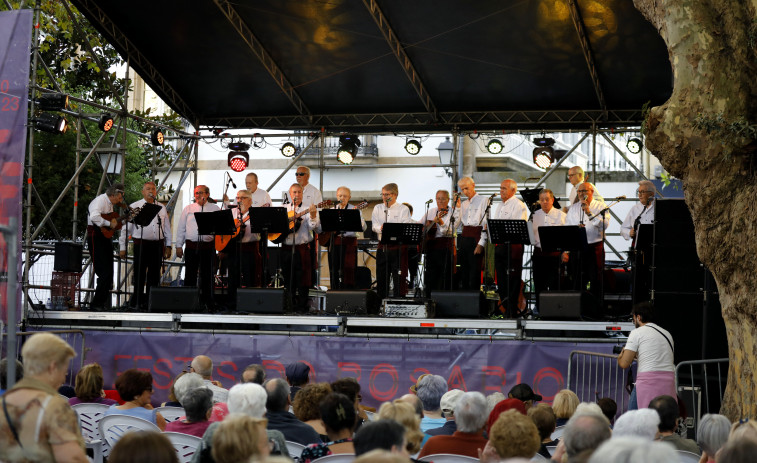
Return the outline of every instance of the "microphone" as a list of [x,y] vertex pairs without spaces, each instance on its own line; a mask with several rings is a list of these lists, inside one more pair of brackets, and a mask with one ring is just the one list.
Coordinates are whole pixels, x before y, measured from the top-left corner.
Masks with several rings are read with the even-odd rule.
[[493,193],[490,197],[489,199],[492,200],[496,197],[496,193]]
[[228,177],[228,183],[232,183],[231,184],[235,190],[237,187],[232,178],[227,172],[226,174]]
[[429,199],[429,200],[425,202],[425,205],[428,205],[432,203],[433,201],[433,199]]
[[626,199],[626,195],[623,195],[616,197],[615,200],[619,200]]

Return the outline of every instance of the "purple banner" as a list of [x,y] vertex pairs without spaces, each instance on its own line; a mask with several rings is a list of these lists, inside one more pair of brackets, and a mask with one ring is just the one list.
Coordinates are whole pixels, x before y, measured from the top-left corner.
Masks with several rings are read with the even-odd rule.
[[311,364],[311,381],[330,382],[340,377],[351,376],[357,378],[361,385],[364,405],[375,406],[408,393],[410,387],[422,373],[439,374],[448,380],[449,387],[488,394],[498,391],[506,394],[512,386],[521,382],[529,383],[548,402],[566,385],[569,354],[573,350],[588,350],[600,353],[611,353],[612,344],[556,342],[412,339],[254,335],[217,335],[197,333],[132,333],[87,331],[85,363],[98,362],[104,370],[106,387],[111,387],[118,374],[132,367],[152,372],[154,380],[154,403],[165,401],[173,378],[183,370],[188,370],[188,364],[195,355],[206,354],[214,361],[213,378],[228,388],[234,385],[247,365],[257,362],[266,368],[268,378],[284,376],[284,367],[295,360]]
[[[19,258],[21,253],[22,182],[26,143],[27,108],[30,60],[30,50],[32,31],[32,10],[26,9],[5,12],[0,12],[0,44],[6,44],[0,47],[0,225],[8,225],[10,217],[17,217],[17,241],[12,243],[6,243],[4,235],[0,234],[0,249],[6,250],[11,246],[16,246]],[[15,307],[20,318],[20,303],[21,291],[18,291],[18,300],[11,302],[7,301],[8,252],[0,252],[0,271],[3,277],[0,281],[0,317],[6,322],[8,306]],[[18,276],[17,281],[21,281],[20,269],[22,259],[18,258],[19,266],[15,270]]]

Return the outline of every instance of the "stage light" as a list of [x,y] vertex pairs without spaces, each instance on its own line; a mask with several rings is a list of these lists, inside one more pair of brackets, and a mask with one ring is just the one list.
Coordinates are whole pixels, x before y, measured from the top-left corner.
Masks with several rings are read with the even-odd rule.
[[249,154],[245,151],[231,151],[228,155],[228,165],[231,169],[236,172],[241,172],[245,170],[248,166],[249,160]]
[[68,103],[69,99],[68,95],[61,93],[45,93],[35,100],[38,109],[45,111],[60,111],[68,108]]
[[409,140],[406,142],[405,149],[409,154],[413,155],[417,155],[420,151],[422,147],[422,146],[419,141],[412,139],[414,140]]
[[100,118],[98,123],[98,127],[104,132],[108,132],[113,127],[114,123],[113,116],[108,113],[103,113]]
[[151,142],[153,146],[159,146],[163,145],[164,141],[164,135],[162,131],[160,129],[156,128],[151,133]]
[[237,142],[231,142],[228,144],[228,148],[232,151],[241,151],[245,152],[249,150],[250,149],[250,145],[241,141]]
[[487,150],[492,154],[497,154],[501,153],[503,149],[503,145],[501,141],[498,139],[491,139],[487,144]]
[[38,130],[55,134],[61,134],[66,132],[67,128],[67,120],[62,116],[50,113],[42,113],[37,118],[33,119],[35,128]]
[[554,160],[554,152],[553,148],[549,146],[543,147],[536,147],[533,151],[533,160],[537,167],[545,170],[551,166]]
[[356,135],[346,134],[340,136],[339,141],[340,143],[337,154],[337,160],[343,164],[351,164],[357,155],[359,146],[362,144]]
[[292,157],[297,153],[297,149],[295,145],[291,142],[287,142],[282,146],[281,151],[282,155],[287,158]]
[[636,154],[640,152],[642,148],[642,143],[640,139],[636,138],[632,138],[628,140],[627,144],[627,148],[631,153]]

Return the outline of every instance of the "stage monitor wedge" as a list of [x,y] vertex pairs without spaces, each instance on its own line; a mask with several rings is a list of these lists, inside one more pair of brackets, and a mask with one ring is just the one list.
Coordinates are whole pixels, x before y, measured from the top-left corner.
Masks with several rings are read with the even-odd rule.
[[272,315],[281,315],[288,311],[288,302],[287,291],[283,288],[241,288],[237,290],[237,306],[236,311],[244,313],[265,314]]
[[480,318],[484,314],[484,294],[480,291],[432,291],[431,297],[435,302],[435,312],[436,318]]
[[196,313],[199,308],[198,289],[195,287],[154,287],[150,289],[148,312],[153,313]]

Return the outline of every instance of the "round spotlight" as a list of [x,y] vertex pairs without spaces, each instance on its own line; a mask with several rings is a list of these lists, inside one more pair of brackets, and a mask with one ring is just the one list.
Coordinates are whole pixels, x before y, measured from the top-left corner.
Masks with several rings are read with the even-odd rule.
[[357,136],[350,134],[345,134],[340,136],[339,140],[340,144],[337,153],[337,160],[343,164],[351,164],[357,155],[359,147],[361,143]]
[[296,147],[293,143],[289,142],[287,142],[282,146],[281,150],[281,154],[285,157],[290,158],[288,157],[292,157],[297,153],[297,149]]
[[163,145],[164,141],[164,135],[162,131],[160,129],[156,128],[151,133],[151,142],[153,146],[159,146]]
[[536,147],[533,151],[533,160],[536,166],[542,169],[548,169],[552,164],[554,160],[554,152],[553,148],[549,147]]
[[501,141],[498,139],[493,139],[488,142],[487,146],[487,150],[492,154],[497,154],[501,153],[503,149],[503,145]]
[[636,154],[640,152],[642,148],[642,143],[640,139],[638,138],[632,138],[628,140],[627,144],[627,148],[631,153]]
[[98,126],[103,132],[107,132],[112,129],[114,123],[113,116],[108,113],[103,113],[99,121]]
[[415,140],[410,140],[406,142],[405,149],[409,154],[413,155],[417,155],[420,151],[422,147],[422,146],[419,141]]
[[61,134],[66,132],[68,126],[66,119],[62,116],[50,113],[42,113],[39,117],[33,119],[35,128],[38,130],[55,134]]
[[249,153],[242,151],[231,151],[228,155],[228,167],[235,172],[240,172],[244,171],[247,167],[249,162]]

